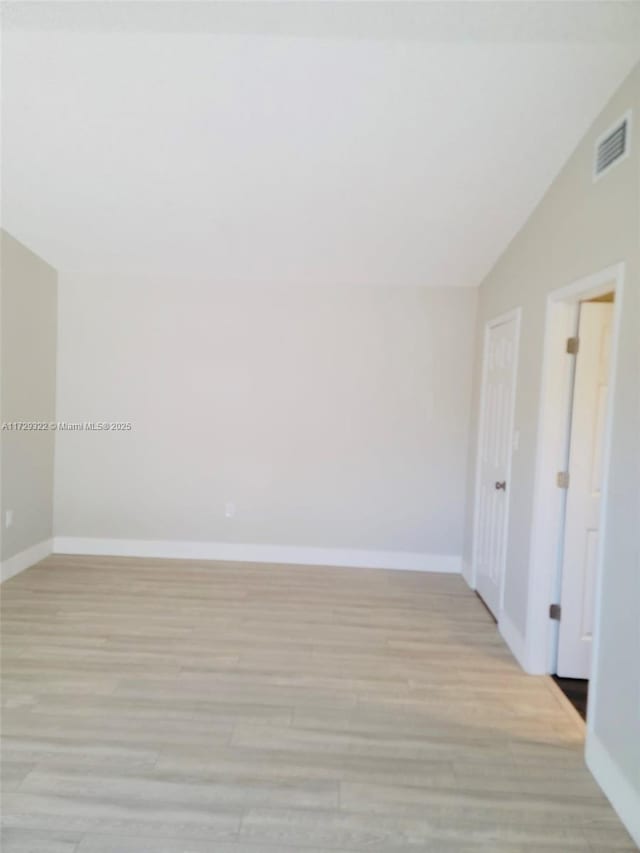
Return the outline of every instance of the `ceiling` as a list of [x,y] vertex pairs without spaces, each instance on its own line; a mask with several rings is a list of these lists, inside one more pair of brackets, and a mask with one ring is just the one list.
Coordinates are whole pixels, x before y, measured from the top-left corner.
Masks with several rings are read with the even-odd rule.
[[525,220],[613,91],[640,57],[640,4],[608,2],[288,3],[59,3],[6,3],[3,8],[2,225],[60,270],[114,275],[189,278],[228,284],[344,284],[477,286]]

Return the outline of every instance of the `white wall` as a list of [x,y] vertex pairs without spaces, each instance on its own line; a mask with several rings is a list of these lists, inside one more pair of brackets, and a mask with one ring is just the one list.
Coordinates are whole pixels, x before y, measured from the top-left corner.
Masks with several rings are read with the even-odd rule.
[[[595,661],[596,691],[590,698],[589,754],[603,756],[594,767],[596,775],[629,824],[630,802],[636,815],[634,832],[640,838],[640,523],[640,65],[636,68],[610,101],[519,234],[480,287],[478,312],[471,459],[475,461],[482,329],[488,319],[518,305],[522,306],[522,333],[515,424],[520,433],[519,448],[513,460],[505,600],[505,611],[525,650],[532,631],[527,607],[531,578],[529,556],[546,296],[551,291],[622,261],[626,264],[622,323],[619,344],[618,378],[613,415],[613,442],[604,562],[599,653]],[[594,141],[630,108],[634,108],[631,155],[597,183],[592,182]],[[471,560],[473,500],[468,502],[465,548],[465,561]],[[469,495],[473,496],[473,463],[469,468]]]
[[[472,354],[476,298],[475,289],[413,288],[224,288],[189,282],[104,280],[65,275],[60,280],[58,419],[132,421],[131,433],[62,433],[57,434],[55,536],[282,545],[449,556],[446,567],[457,566],[462,551]],[[237,505],[235,518],[224,518],[225,502]]]
[[[55,419],[56,361],[56,300],[57,274],[53,268],[6,232],[0,230],[1,365],[0,363],[2,423],[42,421],[49,422]],[[48,553],[51,547],[53,511],[54,431],[1,430],[0,435],[1,454],[0,541],[0,557],[2,561],[2,578],[6,579]],[[5,526],[6,511],[13,511],[13,524]]]

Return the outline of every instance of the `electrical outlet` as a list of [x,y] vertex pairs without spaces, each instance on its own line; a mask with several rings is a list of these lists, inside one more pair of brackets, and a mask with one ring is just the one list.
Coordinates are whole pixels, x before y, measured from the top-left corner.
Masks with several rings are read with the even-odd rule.
[[13,525],[14,517],[14,511],[11,509],[7,509],[5,512],[5,527],[8,528]]
[[235,516],[236,508],[235,504],[231,501],[227,501],[225,504],[225,509],[224,513],[226,518],[231,518]]

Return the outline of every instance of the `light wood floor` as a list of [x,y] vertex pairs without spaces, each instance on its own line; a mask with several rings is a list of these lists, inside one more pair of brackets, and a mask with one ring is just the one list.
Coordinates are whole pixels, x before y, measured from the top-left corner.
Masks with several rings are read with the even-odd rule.
[[548,679],[523,676],[481,604],[458,577],[392,572],[54,556],[2,585],[3,697],[3,853],[328,853],[597,853],[635,850],[583,763],[583,727]]

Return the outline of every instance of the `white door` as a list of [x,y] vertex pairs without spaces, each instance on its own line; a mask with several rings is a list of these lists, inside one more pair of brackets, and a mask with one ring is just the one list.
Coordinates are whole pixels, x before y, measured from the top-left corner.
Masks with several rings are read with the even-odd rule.
[[608,391],[610,343],[614,304],[591,302],[580,305],[579,330],[579,348],[576,357],[569,458],[569,481],[566,509],[557,674],[571,678],[589,678],[594,615],[595,574],[598,545],[601,503],[603,440]]
[[505,566],[508,505],[511,485],[510,480],[519,326],[519,313],[489,324],[486,331],[480,437],[478,453],[477,501],[474,556],[477,590],[494,615],[499,618],[502,602],[502,589]]

